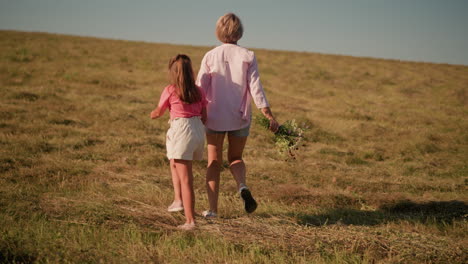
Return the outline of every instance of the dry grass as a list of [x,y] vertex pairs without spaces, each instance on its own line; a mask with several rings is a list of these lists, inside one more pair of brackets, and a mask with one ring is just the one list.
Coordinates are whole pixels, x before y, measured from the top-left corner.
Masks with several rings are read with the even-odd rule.
[[[468,135],[467,104],[468,70],[467,66],[419,63],[306,53],[256,50],[263,82],[274,111],[281,122],[293,119],[310,125],[305,141],[293,159],[280,155],[275,147],[270,133],[254,124],[245,153],[249,184],[261,206],[252,216],[245,216],[228,169],[222,172],[219,219],[210,221],[199,218],[199,230],[187,233],[176,231],[175,226],[183,221],[183,215],[166,213],[166,206],[171,202],[172,190],[164,143],[167,120],[149,120],[149,115],[163,87],[167,84],[165,70],[167,60],[176,53],[186,53],[192,58],[196,71],[207,47],[179,46],[44,34],[0,31],[0,224],[0,262],[105,263],[357,263],[467,263],[467,233]],[[203,184],[206,162],[196,162],[194,168],[195,176],[196,210],[200,212],[208,206]]]

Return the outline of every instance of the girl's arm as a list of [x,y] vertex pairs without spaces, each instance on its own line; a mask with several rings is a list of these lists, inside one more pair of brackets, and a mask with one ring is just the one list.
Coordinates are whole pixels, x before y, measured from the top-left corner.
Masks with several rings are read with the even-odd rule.
[[151,119],[155,119],[160,117],[164,114],[164,110],[159,106],[157,108],[152,111],[150,115]]
[[153,120],[154,119],[161,117],[164,113],[165,111],[169,106],[169,99],[171,95],[171,94],[168,89],[169,89],[170,86],[166,86],[168,87],[165,87],[162,93],[157,107],[151,112],[150,116]]
[[201,115],[202,113],[201,120],[204,125],[205,123],[206,125],[207,115],[206,107],[203,107],[202,110]]

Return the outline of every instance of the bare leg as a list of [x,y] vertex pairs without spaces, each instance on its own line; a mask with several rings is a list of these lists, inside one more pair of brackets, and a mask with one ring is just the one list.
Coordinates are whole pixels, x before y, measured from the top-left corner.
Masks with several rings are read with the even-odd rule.
[[195,223],[194,216],[194,210],[195,200],[193,188],[192,160],[180,160],[176,159],[174,162],[176,170],[180,180],[183,205],[187,224],[191,224]]
[[252,197],[251,193],[247,188],[240,190],[241,187],[248,187],[245,185],[246,179],[246,167],[244,162],[242,158],[243,151],[248,137],[242,137],[228,136],[229,145],[228,150],[228,158],[230,166],[230,170],[237,184],[237,187],[240,192],[241,197],[244,201],[244,207],[247,213],[251,213],[255,211],[257,207],[257,203],[253,197]]
[[242,185],[245,185],[246,181],[246,167],[244,162],[242,158],[243,151],[248,137],[242,137],[228,136],[229,147],[228,148],[228,159],[231,173],[236,181],[238,190]]
[[170,165],[172,180],[174,191],[174,200],[172,201],[182,204],[181,187],[181,185],[179,177],[177,173],[176,167],[173,159],[170,160]]
[[219,187],[220,181],[220,175],[222,163],[222,157],[223,143],[225,135],[221,134],[207,133],[206,135],[207,141],[208,163],[206,178],[206,184],[210,210],[215,213],[217,212],[218,206]]

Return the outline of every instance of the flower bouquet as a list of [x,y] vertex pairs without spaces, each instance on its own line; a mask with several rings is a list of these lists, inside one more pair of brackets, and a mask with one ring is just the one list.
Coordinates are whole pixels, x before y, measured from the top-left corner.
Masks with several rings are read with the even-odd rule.
[[[294,119],[287,121],[283,124],[279,126],[278,131],[274,135],[274,141],[276,146],[278,150],[281,154],[288,154],[290,157],[295,158],[294,151],[298,149],[302,140],[304,140],[304,133],[309,127],[299,125]],[[268,130],[270,122],[266,117],[262,116],[258,116],[256,119],[258,124]]]

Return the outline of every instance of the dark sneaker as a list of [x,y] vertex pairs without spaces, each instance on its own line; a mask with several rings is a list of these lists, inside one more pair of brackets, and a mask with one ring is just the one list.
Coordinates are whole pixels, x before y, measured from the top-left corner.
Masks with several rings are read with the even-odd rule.
[[245,209],[247,213],[251,213],[255,211],[257,207],[257,203],[252,196],[250,191],[246,188],[241,191],[241,197],[244,201],[244,203]]

